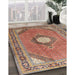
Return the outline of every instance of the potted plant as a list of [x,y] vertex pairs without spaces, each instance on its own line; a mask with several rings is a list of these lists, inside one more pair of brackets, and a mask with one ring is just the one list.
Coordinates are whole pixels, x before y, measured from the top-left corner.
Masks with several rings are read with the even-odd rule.
[[62,7],[65,6],[66,6],[66,0],[49,0],[46,2],[47,6],[48,6],[55,10],[55,11],[57,14],[58,15],[54,15],[53,18],[53,22],[57,24],[60,24],[59,18],[60,16],[60,12],[62,11]]

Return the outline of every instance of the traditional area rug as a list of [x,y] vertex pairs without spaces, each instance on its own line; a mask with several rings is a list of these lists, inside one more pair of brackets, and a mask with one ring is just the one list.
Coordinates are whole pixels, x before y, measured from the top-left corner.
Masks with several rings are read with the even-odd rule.
[[32,73],[37,72],[48,70],[58,68],[67,66],[66,65],[66,32],[63,30],[54,25],[45,25],[45,26],[29,27],[18,28],[14,29],[10,29],[9,32],[10,45],[12,49],[12,51],[14,55],[15,60],[18,70],[20,74],[20,75],[24,75]]

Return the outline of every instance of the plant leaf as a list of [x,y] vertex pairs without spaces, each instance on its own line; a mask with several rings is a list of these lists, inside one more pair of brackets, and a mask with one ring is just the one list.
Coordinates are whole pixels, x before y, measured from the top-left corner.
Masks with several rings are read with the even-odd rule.
[[57,12],[58,11],[59,11],[58,5],[53,3],[54,2],[47,1],[46,4]]

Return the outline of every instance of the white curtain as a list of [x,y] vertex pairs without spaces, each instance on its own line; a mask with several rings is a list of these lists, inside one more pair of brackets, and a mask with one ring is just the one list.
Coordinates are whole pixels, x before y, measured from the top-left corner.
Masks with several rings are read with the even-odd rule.
[[47,0],[9,0],[9,22],[30,22],[34,21],[32,22],[39,21],[46,21],[46,8],[45,1]]

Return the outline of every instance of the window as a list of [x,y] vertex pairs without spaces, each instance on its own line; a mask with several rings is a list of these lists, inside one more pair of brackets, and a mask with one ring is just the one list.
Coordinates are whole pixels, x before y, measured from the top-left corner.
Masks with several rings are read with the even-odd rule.
[[9,22],[28,22],[41,21],[46,21],[46,8],[45,1],[47,0],[9,0]]

